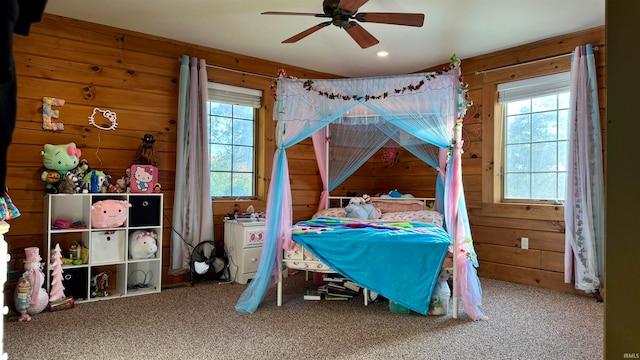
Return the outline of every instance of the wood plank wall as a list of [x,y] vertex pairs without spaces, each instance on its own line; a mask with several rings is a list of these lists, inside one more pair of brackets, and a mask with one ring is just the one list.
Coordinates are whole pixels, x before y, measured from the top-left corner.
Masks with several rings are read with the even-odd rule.
[[[93,168],[105,170],[116,178],[131,164],[143,134],[151,132],[157,140],[155,145],[160,169],[160,180],[165,195],[163,245],[163,285],[186,281],[186,276],[168,276],[174,182],[179,58],[184,54],[206,59],[208,64],[237,70],[243,73],[212,68],[208,70],[209,80],[262,90],[264,94],[259,144],[259,199],[251,202],[216,201],[213,206],[215,241],[222,242],[222,217],[237,206],[243,209],[251,203],[257,209],[264,209],[275,145],[270,92],[271,78],[279,68],[285,68],[288,74],[304,78],[330,78],[334,76],[301,68],[128,31],[46,14],[42,22],[33,25],[30,36],[14,36],[14,49],[18,79],[18,120],[9,156],[8,183],[10,193],[23,215],[11,221],[7,241],[15,261],[11,268],[20,270],[25,246],[43,246],[43,185],[38,176],[44,168],[39,153],[45,143],[76,142]],[[602,101],[604,92],[604,27],[463,60],[462,67],[475,106],[465,116],[463,178],[476,246],[480,261],[479,275],[520,283],[567,291],[572,288],[562,282],[563,224],[556,216],[522,209],[506,213],[485,199],[486,174],[492,163],[491,138],[486,139],[485,124],[492,121],[492,105],[485,101],[492,76],[474,74],[479,71],[570,53],[576,45],[591,43],[598,46],[598,73]],[[392,166],[383,166],[380,151],[334,192],[343,195],[348,191],[373,194],[394,189],[417,196],[433,196],[435,172],[403,149],[398,149],[400,162]],[[305,140],[288,152],[295,220],[307,219],[315,212],[321,188],[311,140]],[[42,100],[45,96],[65,99],[66,104],[58,109],[66,130],[58,134],[42,130]],[[87,119],[95,106],[117,112],[118,126],[117,131],[101,131],[88,124]],[[552,68],[563,60],[538,62],[533,67],[535,71]],[[521,236],[530,237],[530,251],[520,250],[518,240]],[[513,80],[524,76],[518,67],[506,71]]]
[[[466,149],[463,155],[463,180],[474,242],[480,263],[478,270],[480,276],[574,293],[573,284],[564,284],[564,211],[562,206],[546,205],[498,204],[494,201],[500,197],[494,185],[498,180],[498,171],[493,167],[500,153],[494,151],[494,144],[500,131],[493,126],[496,109],[496,84],[570,70],[570,54],[577,46],[589,43],[597,47],[596,58],[602,139],[606,139],[605,86],[605,28],[602,27],[544,40],[506,50],[462,60],[462,68],[465,80],[469,85],[470,96],[474,104],[465,117],[463,135]],[[529,250],[520,249],[520,237],[529,237]],[[497,68],[503,68],[495,71],[481,72]],[[603,143],[603,156],[607,145]]]
[[[287,65],[99,25],[46,14],[42,22],[33,25],[29,36],[14,35],[14,52],[18,82],[18,105],[17,124],[9,154],[8,180],[9,193],[23,214],[10,222],[11,228],[7,238],[13,260],[10,268],[21,271],[25,246],[39,246],[43,255],[43,203],[44,187],[39,178],[44,169],[40,153],[44,143],[61,144],[75,142],[93,169],[103,170],[117,179],[122,176],[133,160],[143,135],[150,132],[156,138],[155,147],[160,172],[159,179],[164,194],[163,271],[162,284],[187,281],[189,277],[169,275],[171,222],[174,198],[176,132],[180,57],[184,54],[206,59],[207,64],[215,66],[207,69],[209,80],[263,91],[264,104],[260,111],[259,161],[260,199],[254,202],[257,209],[264,208],[274,149],[274,135],[275,124],[272,120],[271,86],[278,69],[283,68],[291,75],[303,78],[323,78],[336,76]],[[53,108],[60,111],[58,121],[66,125],[63,132],[42,131],[42,97],[53,97],[66,100],[64,106]],[[87,120],[95,107],[115,111],[118,124],[116,131],[104,131],[91,126]],[[243,210],[247,205],[232,201],[219,201],[214,204],[215,241],[223,242],[223,214],[233,211],[237,203]],[[96,123],[104,124],[97,115]],[[226,71],[217,67],[241,71]]]

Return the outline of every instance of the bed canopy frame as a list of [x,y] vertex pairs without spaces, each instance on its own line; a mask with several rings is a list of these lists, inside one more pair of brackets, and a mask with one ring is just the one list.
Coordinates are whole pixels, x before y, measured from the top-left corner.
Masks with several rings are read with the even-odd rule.
[[[453,55],[450,65],[441,71],[397,76],[348,79],[312,80],[278,77],[274,117],[278,122],[276,128],[277,148],[275,152],[270,186],[267,201],[267,213],[263,253],[257,273],[236,304],[237,312],[255,313],[269,288],[277,283],[283,249],[291,249],[292,205],[286,149],[312,136],[323,184],[323,190],[319,204],[319,210],[326,206],[329,193],[350,175],[387,142],[392,141],[403,147],[438,171],[436,187],[436,209],[444,215],[446,229],[452,237],[454,253],[454,277],[458,277],[453,289],[454,309],[459,298],[467,314],[474,320],[487,319],[479,307],[481,300],[481,289],[476,270],[478,264],[471,237],[461,176],[462,120],[471,103],[460,70],[460,61]],[[330,142],[331,154],[325,150],[325,142]]]

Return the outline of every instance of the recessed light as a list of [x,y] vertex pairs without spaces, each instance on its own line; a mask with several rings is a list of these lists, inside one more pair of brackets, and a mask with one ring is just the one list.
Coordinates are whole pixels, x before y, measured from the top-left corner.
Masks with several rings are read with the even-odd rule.
[[379,51],[377,54],[378,57],[384,57],[388,56],[388,52],[384,51]]

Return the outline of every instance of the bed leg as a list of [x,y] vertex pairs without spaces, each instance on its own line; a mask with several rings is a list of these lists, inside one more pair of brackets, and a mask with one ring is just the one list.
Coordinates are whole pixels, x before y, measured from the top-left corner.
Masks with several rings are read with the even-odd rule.
[[283,269],[282,264],[279,268],[278,274],[277,293],[277,306],[282,306],[282,301],[283,293],[282,295],[283,287],[282,289],[283,273]]
[[453,297],[452,301],[453,311],[453,318],[456,319],[458,318],[458,299],[457,297]]
[[368,288],[364,288],[363,290],[364,300],[364,305],[367,306],[368,306],[369,298],[369,293]]

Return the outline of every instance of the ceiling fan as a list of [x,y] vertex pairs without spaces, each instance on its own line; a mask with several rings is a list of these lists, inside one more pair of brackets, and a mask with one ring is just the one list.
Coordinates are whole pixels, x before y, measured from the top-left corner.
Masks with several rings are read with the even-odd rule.
[[419,27],[423,26],[424,20],[424,14],[412,13],[389,13],[377,12],[369,13],[357,11],[361,6],[368,2],[368,0],[323,0],[323,14],[311,13],[269,11],[261,13],[265,15],[291,15],[310,16],[322,18],[330,18],[330,21],[323,22],[297,34],[281,42],[284,43],[294,43],[314,33],[319,30],[332,24],[345,30],[356,42],[363,49],[380,43],[375,37],[361,26],[358,22],[365,22],[409,26]]

